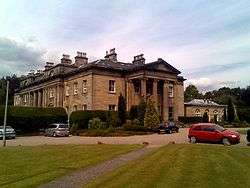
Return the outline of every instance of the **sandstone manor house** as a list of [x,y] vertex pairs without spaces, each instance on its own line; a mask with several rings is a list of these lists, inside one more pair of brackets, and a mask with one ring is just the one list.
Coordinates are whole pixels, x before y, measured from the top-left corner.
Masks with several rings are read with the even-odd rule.
[[177,120],[179,116],[184,116],[184,92],[183,83],[185,79],[179,75],[181,72],[159,57],[155,62],[145,63],[145,59],[142,54],[134,57],[134,60],[130,63],[125,63],[118,61],[115,49],[111,49],[108,53],[108,50],[104,58],[89,63],[86,53],[78,52],[73,63],[69,55],[63,55],[60,63],[55,65],[51,62],[47,62],[44,70],[32,71],[22,79],[20,89],[15,93],[14,104],[16,106],[51,107],[64,107],[68,113],[78,110],[117,110],[118,100],[119,95],[121,94],[126,98],[127,111],[134,105],[138,105],[141,99],[150,96],[154,101],[157,109],[163,120],[173,119]]

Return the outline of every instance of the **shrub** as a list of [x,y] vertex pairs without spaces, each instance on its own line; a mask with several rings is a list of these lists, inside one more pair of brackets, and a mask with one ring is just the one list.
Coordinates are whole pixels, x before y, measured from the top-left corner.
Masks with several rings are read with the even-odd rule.
[[193,117],[179,116],[178,119],[178,121],[185,124],[198,123],[202,122],[202,117],[193,116]]
[[202,120],[203,123],[208,123],[209,121],[209,117],[207,112],[206,111],[203,115]]
[[104,122],[103,122],[98,118],[94,118],[91,120],[89,120],[89,123],[88,128],[91,129],[106,129],[107,128],[107,124]]
[[137,108],[138,120],[139,120],[141,125],[144,126],[144,119],[146,111],[147,104],[144,99],[145,98],[142,98]]
[[[16,130],[21,133],[26,133],[37,132],[41,129],[45,129],[49,124],[54,123],[67,123],[68,116],[64,108],[45,108],[25,107],[9,106],[8,108],[7,121],[7,125],[11,126]],[[4,112],[4,106],[0,106],[0,121],[3,122]]]
[[248,130],[247,131],[247,141],[250,142],[250,129]]
[[70,128],[70,133],[75,135],[77,132],[78,128],[78,124],[74,124],[76,123],[72,124],[72,126]]
[[150,98],[149,98],[147,102],[147,106],[144,120],[144,126],[148,128],[153,128],[157,126],[160,122],[159,116],[155,108],[154,103]]
[[127,120],[125,124],[123,124],[123,130],[128,131],[136,131],[140,132],[138,131],[143,132],[147,131],[149,130],[145,127],[140,125],[139,121],[138,120],[135,122],[133,123],[137,123],[135,124],[132,123],[134,122],[130,120]]
[[126,103],[125,99],[121,93],[118,100],[118,109],[119,123],[120,127],[124,122],[125,124],[126,118]]
[[138,118],[138,109],[137,111],[138,107],[137,105],[132,105],[134,106],[131,106],[129,113],[129,119],[132,120]]

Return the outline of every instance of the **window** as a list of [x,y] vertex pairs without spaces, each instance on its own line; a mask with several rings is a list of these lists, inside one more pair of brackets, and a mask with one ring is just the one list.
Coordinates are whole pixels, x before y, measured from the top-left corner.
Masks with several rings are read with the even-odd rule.
[[109,92],[115,93],[115,81],[113,80],[109,80]]
[[26,95],[24,95],[24,103],[28,102],[27,101],[28,96]]
[[51,88],[49,90],[49,98],[53,98],[54,96],[54,90],[55,89]]
[[70,88],[67,84],[66,86],[65,93],[66,96],[69,96],[69,92]]
[[136,81],[132,84],[134,85],[134,90],[136,94],[140,93],[140,89],[141,85],[140,82]]
[[169,107],[169,119],[173,119],[173,107]]
[[200,109],[196,109],[195,112],[195,116],[200,117],[198,116],[202,116],[201,115]]
[[85,103],[83,106],[83,110],[87,110],[87,105]]
[[78,83],[76,81],[74,84],[74,89],[73,87],[74,93],[74,95],[77,95],[78,93]]
[[172,83],[171,85],[170,83],[169,88],[168,94],[170,98],[171,96],[171,99],[174,95],[174,88]]
[[111,111],[115,111],[116,105],[109,105],[109,110]]
[[82,92],[83,94],[87,93],[87,80],[83,80],[82,87]]
[[73,111],[77,111],[77,105],[74,105],[73,107]]

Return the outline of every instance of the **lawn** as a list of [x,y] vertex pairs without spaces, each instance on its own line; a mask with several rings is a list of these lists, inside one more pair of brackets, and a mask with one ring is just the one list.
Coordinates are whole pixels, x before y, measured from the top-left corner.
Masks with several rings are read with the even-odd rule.
[[101,162],[112,158],[119,155],[133,150],[141,146],[131,145],[59,145],[57,146],[47,146],[25,147],[14,147],[0,148],[0,187],[36,187],[41,184],[52,180],[58,177],[70,172],[70,171],[96,164]]
[[250,180],[249,176],[250,168],[250,148],[244,147],[228,147],[217,145],[204,145],[200,144],[194,145],[181,145],[173,144],[161,148],[138,160],[131,162],[126,165],[121,167],[114,171],[92,181],[85,187],[114,187],[118,188],[131,187],[129,188],[138,187],[142,188],[146,187],[150,188],[153,187],[164,188],[168,187],[172,188],[181,187],[179,188],[190,187],[204,188],[211,187],[227,187],[243,187],[245,188],[250,186]]

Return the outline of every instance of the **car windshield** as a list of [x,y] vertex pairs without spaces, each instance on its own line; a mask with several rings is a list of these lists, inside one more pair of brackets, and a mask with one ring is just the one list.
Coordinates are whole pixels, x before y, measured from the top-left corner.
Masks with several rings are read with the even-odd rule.
[[60,123],[59,128],[68,128],[68,125],[66,124],[61,124]]
[[223,132],[221,131],[225,131],[226,130],[222,127],[218,125],[214,125],[215,130]]

